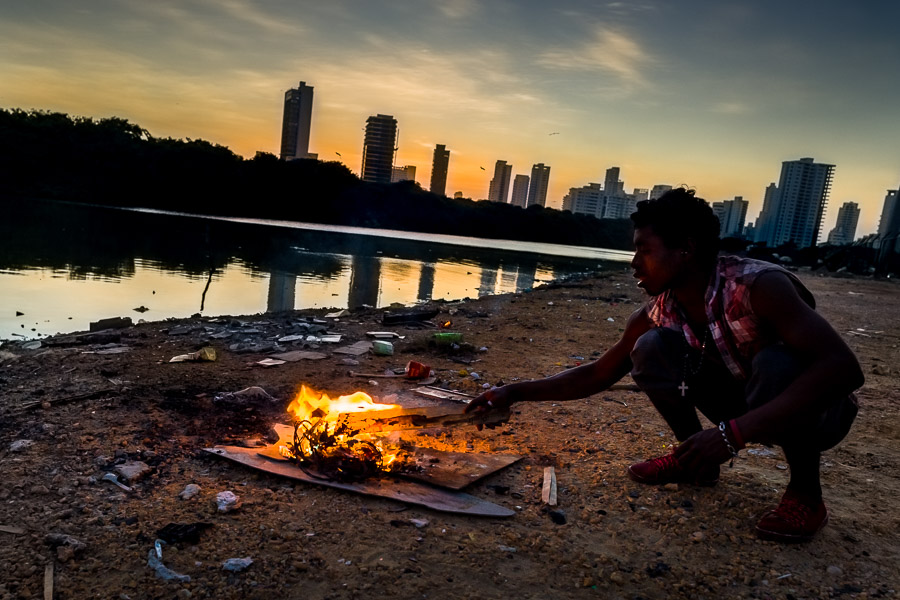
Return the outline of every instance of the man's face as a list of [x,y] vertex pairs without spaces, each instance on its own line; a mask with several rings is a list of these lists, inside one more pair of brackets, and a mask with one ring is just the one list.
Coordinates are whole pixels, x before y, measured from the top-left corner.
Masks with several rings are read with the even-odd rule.
[[635,254],[631,264],[634,271],[633,275],[638,281],[638,286],[652,296],[658,295],[671,287],[681,274],[687,259],[681,249],[675,249],[667,247],[661,238],[653,232],[652,227],[635,228],[633,240],[635,248]]

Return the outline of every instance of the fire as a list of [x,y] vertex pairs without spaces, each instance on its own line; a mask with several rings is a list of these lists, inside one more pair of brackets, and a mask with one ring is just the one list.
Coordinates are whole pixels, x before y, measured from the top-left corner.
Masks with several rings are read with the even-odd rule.
[[392,435],[379,435],[350,430],[340,417],[349,413],[378,412],[402,408],[398,405],[377,403],[367,394],[360,391],[333,399],[326,394],[317,392],[303,385],[300,391],[287,408],[295,425],[293,445],[279,447],[282,455],[297,461],[300,465],[313,468],[322,476],[330,479],[347,480],[359,480],[391,470],[401,451],[400,447]]
[[288,407],[288,412],[292,414],[295,420],[314,420],[323,419],[327,422],[337,421],[338,415],[347,413],[389,410],[401,408],[397,405],[376,403],[366,392],[358,391],[349,395],[341,396],[333,400],[326,394],[317,392],[302,384],[300,391]]

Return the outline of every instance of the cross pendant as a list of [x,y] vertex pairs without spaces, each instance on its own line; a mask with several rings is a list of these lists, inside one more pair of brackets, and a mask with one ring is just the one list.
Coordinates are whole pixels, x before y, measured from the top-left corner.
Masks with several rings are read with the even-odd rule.
[[684,397],[686,396],[686,392],[688,388],[685,381],[683,380],[681,384],[678,388],[681,392],[681,396]]

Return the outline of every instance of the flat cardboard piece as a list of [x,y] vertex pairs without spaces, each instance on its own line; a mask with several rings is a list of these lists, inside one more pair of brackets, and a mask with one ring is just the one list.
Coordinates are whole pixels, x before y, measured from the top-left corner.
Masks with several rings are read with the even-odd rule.
[[275,354],[271,354],[270,357],[276,359],[291,362],[295,362],[301,360],[319,360],[327,358],[327,354],[317,352],[297,350]]
[[368,352],[372,347],[372,342],[366,341],[359,341],[351,345],[338,348],[332,351],[336,354],[344,354],[354,356],[359,356]]
[[272,474],[283,476],[292,479],[373,496],[386,498],[430,508],[440,511],[477,516],[496,517],[507,517],[515,514],[513,510],[494,504],[462,492],[445,490],[415,481],[400,480],[386,477],[351,483],[346,483],[314,478],[289,461],[271,459],[259,454],[259,449],[251,449],[232,446],[217,446],[210,448],[203,448],[205,452]]

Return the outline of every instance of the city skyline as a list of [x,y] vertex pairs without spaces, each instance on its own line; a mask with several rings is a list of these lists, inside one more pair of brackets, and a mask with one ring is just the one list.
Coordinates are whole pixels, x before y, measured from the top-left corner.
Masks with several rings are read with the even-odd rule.
[[806,156],[837,167],[822,232],[831,231],[842,203],[856,201],[861,209],[858,235],[876,231],[885,191],[900,184],[900,157],[894,147],[898,118],[890,100],[900,94],[900,76],[893,67],[900,55],[900,37],[891,30],[900,12],[894,3],[795,2],[787,5],[769,0],[607,3],[451,0],[429,6],[405,1],[360,4],[231,0],[221,3],[125,2],[90,6],[48,0],[41,3],[6,3],[0,9],[0,107],[68,112],[78,116],[127,118],[159,137],[203,138],[251,158],[257,150],[279,154],[284,93],[300,79],[317,88],[310,145],[322,160],[339,160],[357,173],[362,162],[360,132],[369,114],[393,114],[405,131],[396,162],[428,172],[436,142],[453,152],[446,193],[485,199],[490,178],[485,173],[499,156],[522,169],[539,162],[553,167],[546,206],[558,208],[568,189],[602,181],[606,165],[619,165],[628,189],[687,184],[711,203],[740,196],[749,202],[748,222],[760,213],[766,186],[777,181],[780,163]]

